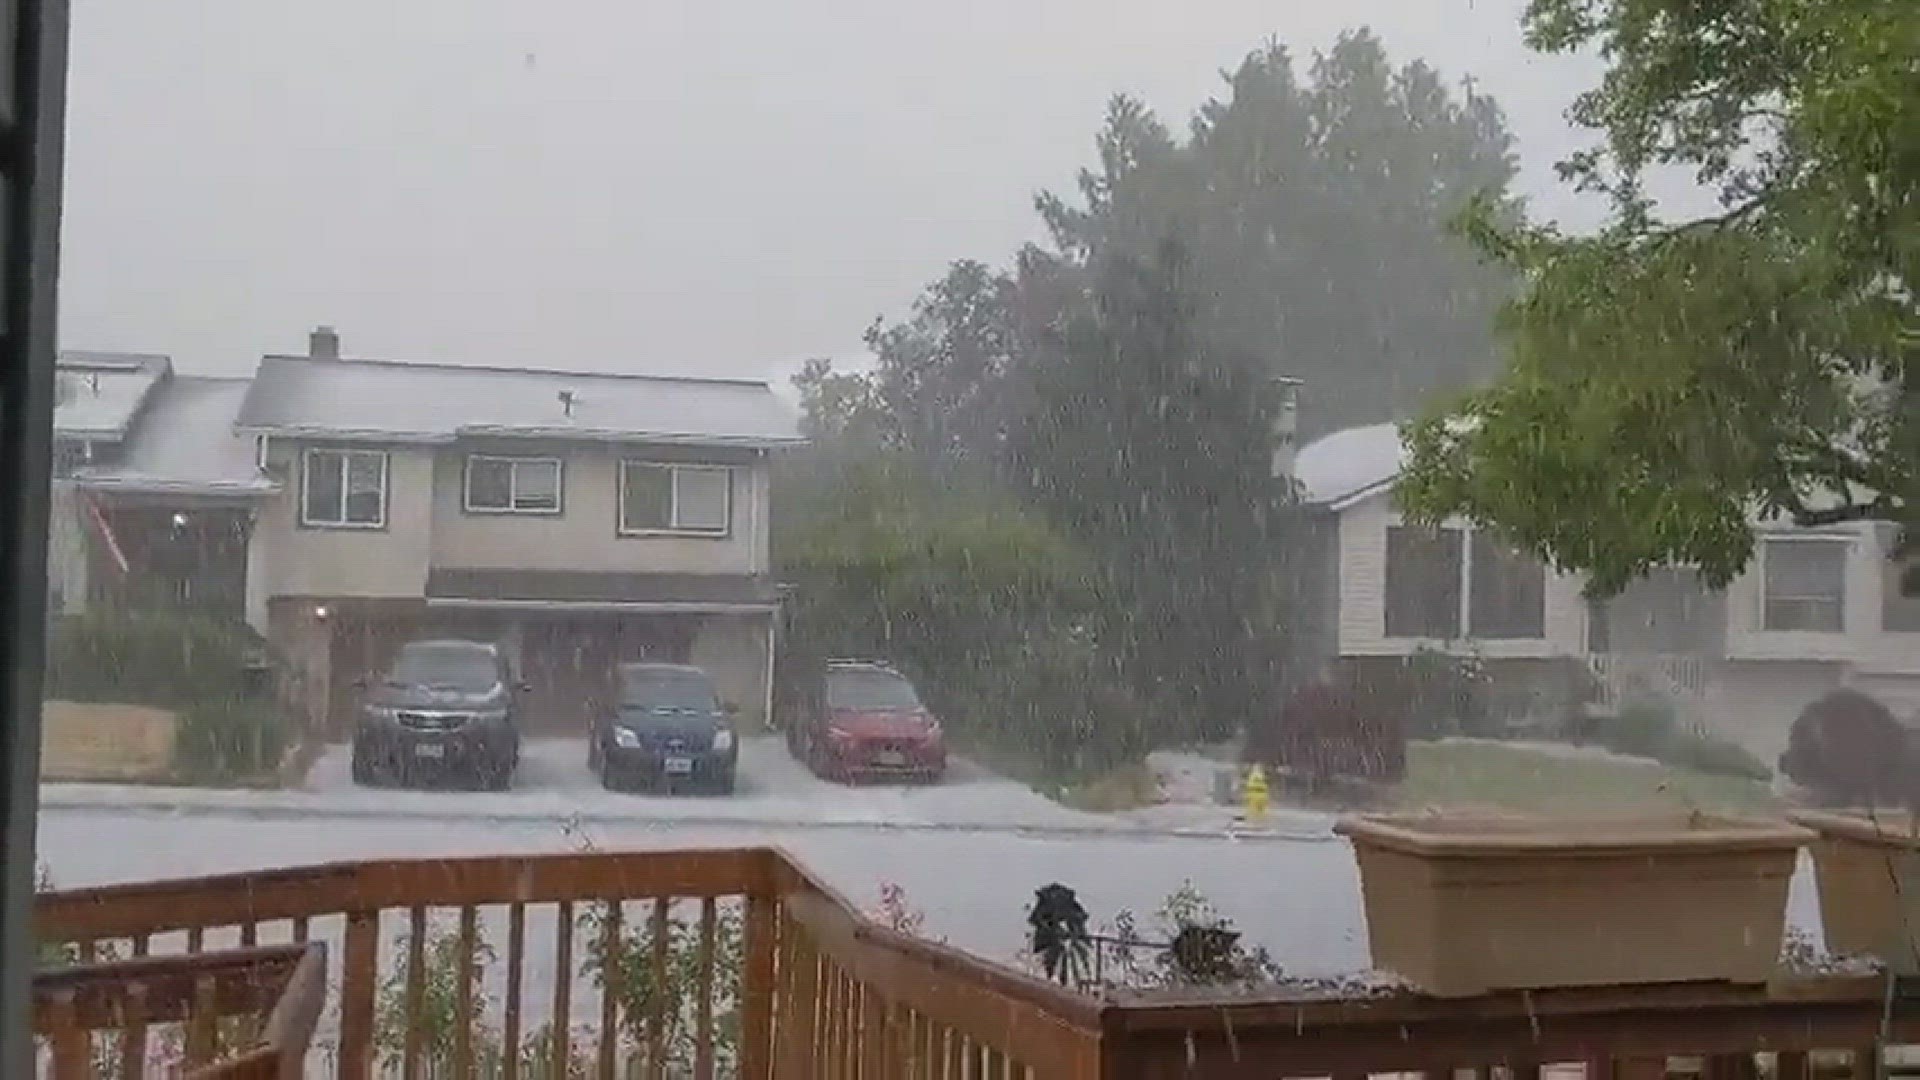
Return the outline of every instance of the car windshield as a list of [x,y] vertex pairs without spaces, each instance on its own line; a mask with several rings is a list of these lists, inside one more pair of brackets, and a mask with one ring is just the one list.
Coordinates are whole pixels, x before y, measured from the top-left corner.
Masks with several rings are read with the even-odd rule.
[[702,675],[690,672],[628,671],[623,673],[620,702],[624,707],[666,709],[713,712],[719,708],[712,683]]
[[469,644],[448,643],[444,644],[414,644],[403,647],[386,680],[391,684],[443,686],[483,689],[499,683],[499,674],[494,655],[487,649]]
[[861,710],[903,710],[920,708],[920,702],[911,683],[901,676],[883,672],[841,671],[830,674],[828,681],[828,703],[830,708]]

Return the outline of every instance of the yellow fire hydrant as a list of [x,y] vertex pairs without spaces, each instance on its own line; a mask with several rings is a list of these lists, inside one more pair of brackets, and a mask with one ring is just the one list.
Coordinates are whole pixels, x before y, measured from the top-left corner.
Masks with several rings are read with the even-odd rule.
[[1263,766],[1256,764],[1251,767],[1244,785],[1244,811],[1246,819],[1250,821],[1258,821],[1263,819],[1267,811],[1269,802],[1269,792]]

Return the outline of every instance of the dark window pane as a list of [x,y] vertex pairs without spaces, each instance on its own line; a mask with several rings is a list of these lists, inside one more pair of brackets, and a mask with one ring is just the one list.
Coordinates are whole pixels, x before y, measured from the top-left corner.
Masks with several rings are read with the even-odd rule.
[[669,467],[628,463],[623,468],[622,486],[621,529],[628,531],[661,530],[670,528],[673,491],[672,471]]
[[1902,586],[1909,574],[1920,574],[1920,564],[1913,559],[1886,562],[1884,569],[1883,608],[1883,629],[1891,631],[1920,631],[1920,594],[1906,595]]
[[303,516],[306,522],[318,524],[338,524],[342,517],[344,458],[340,453],[329,451],[313,451],[306,456]]
[[1385,636],[1400,638],[1417,637],[1449,639],[1459,637],[1462,563],[1462,532],[1457,529],[1432,530],[1412,527],[1398,526],[1388,528],[1385,593]]
[[675,528],[708,532],[725,532],[729,525],[730,479],[731,471],[723,469],[675,469]]
[[558,461],[538,460],[514,462],[512,481],[512,509],[527,511],[551,511],[559,509],[560,467]]
[[384,496],[385,468],[384,455],[377,453],[355,452],[347,455],[347,463],[345,519],[349,524],[375,525],[384,523]]
[[513,463],[503,459],[474,457],[469,459],[467,473],[467,504],[470,508],[482,510],[505,510],[511,508],[511,494]]
[[1476,534],[1471,541],[1471,593],[1469,610],[1470,632],[1473,636],[1490,639],[1527,639],[1544,637],[1545,566],[1538,560],[1486,534]]

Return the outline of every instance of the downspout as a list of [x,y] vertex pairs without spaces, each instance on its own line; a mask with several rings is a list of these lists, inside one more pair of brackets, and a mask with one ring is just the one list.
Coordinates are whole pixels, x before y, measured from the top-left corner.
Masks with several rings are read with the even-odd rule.
[[774,705],[775,654],[777,634],[778,607],[767,615],[766,647],[763,724],[769,732],[775,729],[773,709]]

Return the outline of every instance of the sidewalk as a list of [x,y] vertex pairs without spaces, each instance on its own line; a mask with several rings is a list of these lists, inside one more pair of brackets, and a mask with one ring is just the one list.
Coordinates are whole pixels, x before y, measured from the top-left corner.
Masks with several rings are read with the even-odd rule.
[[1228,808],[1167,805],[1107,815],[1081,814],[1023,821],[994,814],[952,814],[937,820],[868,807],[776,798],[731,799],[639,796],[610,799],[583,798],[561,791],[470,792],[249,790],[51,782],[41,786],[41,810],[107,813],[141,813],[269,819],[440,820],[507,822],[550,822],[556,825],[657,823],[696,826],[745,826],[1001,833],[1048,836],[1131,836],[1310,842],[1333,841],[1330,815],[1278,810],[1257,825],[1242,823]]

